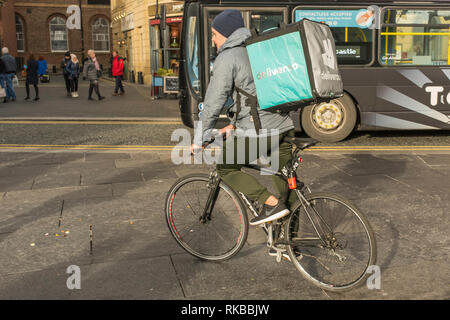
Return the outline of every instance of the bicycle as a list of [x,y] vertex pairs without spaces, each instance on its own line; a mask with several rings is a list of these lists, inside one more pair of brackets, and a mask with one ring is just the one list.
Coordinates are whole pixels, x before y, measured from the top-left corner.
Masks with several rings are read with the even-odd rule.
[[[320,288],[330,291],[345,291],[360,285],[368,276],[367,269],[376,262],[377,250],[374,233],[367,219],[359,209],[341,196],[326,192],[314,193],[302,182],[297,177],[297,170],[303,161],[300,152],[316,144],[316,140],[285,137],[284,141],[291,143],[294,148],[292,159],[278,172],[271,172],[281,177],[288,183],[290,191],[297,195],[298,201],[290,208],[291,213],[286,217],[261,226],[267,235],[267,245],[269,249],[276,252],[276,259],[278,263],[284,258],[291,261],[299,272],[309,281]],[[249,226],[247,208],[255,218],[260,213],[261,205],[248,199],[244,194],[235,191],[222,181],[214,169],[210,174],[191,174],[179,179],[171,188],[168,193],[165,206],[166,220],[172,235],[180,246],[188,253],[200,259],[208,261],[223,261],[229,259],[238,253],[246,242]],[[260,171],[270,170],[266,167],[251,164],[244,167]]]

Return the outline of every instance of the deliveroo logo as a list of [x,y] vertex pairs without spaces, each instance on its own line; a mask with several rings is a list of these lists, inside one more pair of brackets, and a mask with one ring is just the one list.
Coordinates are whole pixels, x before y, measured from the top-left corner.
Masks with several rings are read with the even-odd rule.
[[336,65],[332,48],[331,40],[329,39],[325,40],[323,40],[323,46],[325,50],[325,52],[326,53],[322,54],[323,61],[325,65],[334,70],[336,69]]
[[267,68],[265,72],[258,72],[256,78],[259,80],[266,78],[271,78],[269,77],[280,75],[284,73],[289,73],[293,71],[296,71],[299,67],[300,66],[296,63],[295,63],[291,65],[286,65],[273,69],[271,68]]

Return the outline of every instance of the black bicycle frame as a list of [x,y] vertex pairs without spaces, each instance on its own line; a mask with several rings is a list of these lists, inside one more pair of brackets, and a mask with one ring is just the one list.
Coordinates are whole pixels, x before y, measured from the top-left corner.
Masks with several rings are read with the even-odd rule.
[[[295,192],[303,207],[306,213],[306,214],[319,238],[325,246],[327,242],[323,235],[328,233],[323,230],[322,224],[324,224],[329,234],[332,234],[332,230],[330,227],[315,209],[310,204],[297,185],[296,190],[290,190]],[[210,183],[213,182],[211,190],[209,193],[207,201],[202,215],[200,218],[201,223],[205,223],[211,219],[211,215],[220,190],[219,186],[222,179],[217,175],[211,177]],[[297,178],[296,170],[292,170],[294,164],[298,157],[298,152],[296,152],[292,161],[281,170],[286,169],[287,175],[271,170],[266,167],[250,164],[243,166],[246,168],[252,169],[260,172],[262,171],[266,171],[283,178],[288,184],[288,177],[294,178],[297,183],[300,183]],[[321,223],[316,223],[307,208],[312,208],[314,215],[318,217]]]
[[202,215],[199,220],[203,223],[207,223],[205,222],[211,220],[211,214],[214,208],[215,203],[217,199],[220,188],[219,187],[221,180],[221,178],[217,175],[213,178],[214,180],[213,186],[208,196],[208,198]]

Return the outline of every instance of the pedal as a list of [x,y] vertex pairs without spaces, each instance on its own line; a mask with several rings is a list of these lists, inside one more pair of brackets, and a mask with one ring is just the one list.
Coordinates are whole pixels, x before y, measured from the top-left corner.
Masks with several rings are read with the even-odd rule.
[[[289,256],[286,252],[286,249],[279,249],[275,247],[271,247],[272,251],[273,249],[272,253],[269,249],[269,255],[276,258],[276,260],[278,263],[282,261],[283,260],[290,262],[291,261]],[[274,251],[276,252],[273,252]]]
[[280,250],[279,252],[277,249],[277,255],[276,260],[279,264],[280,263],[282,258],[282,254]]

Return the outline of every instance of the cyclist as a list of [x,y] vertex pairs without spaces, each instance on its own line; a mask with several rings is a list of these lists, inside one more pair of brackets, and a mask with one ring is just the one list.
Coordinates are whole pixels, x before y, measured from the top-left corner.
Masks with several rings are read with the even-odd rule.
[[[217,172],[224,182],[235,190],[243,193],[250,199],[257,202],[263,206],[261,214],[250,221],[250,225],[257,225],[282,218],[290,213],[285,203],[289,191],[286,182],[281,178],[273,175],[272,179],[279,194],[279,198],[273,195],[252,176],[241,171],[243,164],[238,159],[238,153],[241,155],[245,154],[245,164],[255,161],[249,151],[251,145],[260,146],[260,143],[267,143],[267,151],[273,163],[274,157],[278,157],[279,169],[291,159],[291,144],[282,141],[285,136],[294,137],[294,125],[288,114],[273,113],[257,109],[262,129],[268,129],[257,132],[244,95],[240,95],[241,110],[238,111],[236,102],[227,112],[231,120],[231,124],[220,130],[220,134],[232,135],[232,144],[228,144],[230,139],[222,147],[223,164],[217,164]],[[214,63],[213,71],[203,104],[204,108],[200,118],[201,130],[195,130],[194,142],[191,146],[191,152],[194,153],[200,149],[203,143],[210,140],[209,135],[226,104],[230,96],[237,101],[236,87],[252,95],[256,95],[256,90],[249,60],[246,50],[242,45],[251,35],[250,31],[245,27],[241,13],[237,10],[228,9],[219,14],[212,22],[212,39],[218,50],[218,55]],[[226,147],[232,145],[234,149],[234,159],[227,159]],[[275,150],[271,150],[274,139],[278,146]],[[237,150],[238,145],[245,145],[245,150]],[[241,139],[245,140],[243,144],[237,141]],[[258,147],[258,158],[261,152]],[[254,134],[248,135],[253,130]],[[244,130],[247,134],[241,134]]]

